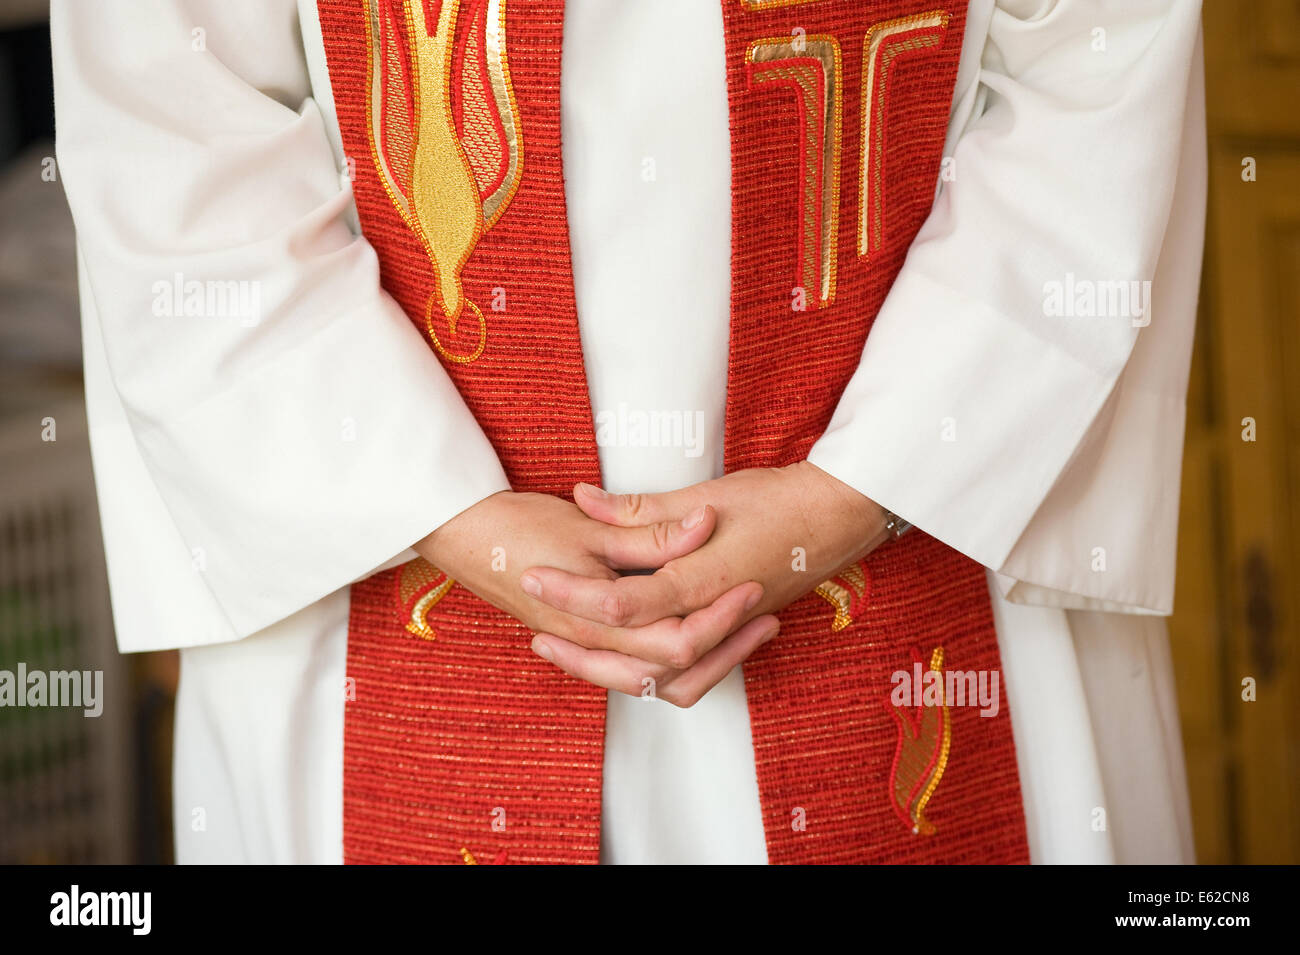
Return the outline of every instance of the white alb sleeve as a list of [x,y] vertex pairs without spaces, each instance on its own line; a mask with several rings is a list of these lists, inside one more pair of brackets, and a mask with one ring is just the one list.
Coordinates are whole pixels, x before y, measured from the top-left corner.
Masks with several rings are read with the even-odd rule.
[[59,169],[76,224],[81,265],[88,411],[119,641],[125,651],[235,640],[279,621],[389,561],[437,526],[508,483],[493,449],[440,364],[394,300],[380,286],[375,251],[348,227],[352,192],[334,157],[320,111],[312,100],[294,0],[202,2],[191,0],[53,0],[51,15]]
[[1199,6],[1195,0],[1004,0],[991,11],[975,84],[962,99],[970,114],[950,139],[951,172],[868,336],[861,363],[809,460],[930,534],[995,570],[1010,600],[1109,610],[1170,613],[1185,399],[1203,236],[1205,164]]

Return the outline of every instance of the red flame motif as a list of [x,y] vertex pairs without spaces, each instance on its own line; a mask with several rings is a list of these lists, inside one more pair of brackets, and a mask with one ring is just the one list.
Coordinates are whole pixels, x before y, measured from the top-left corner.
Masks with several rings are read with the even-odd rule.
[[[374,165],[393,204],[427,251],[433,273],[433,289],[425,308],[426,329],[437,351],[450,361],[468,364],[484,352],[487,330],[482,311],[464,296],[460,272],[483,234],[499,220],[518,188],[523,172],[522,133],[508,66],[506,38],[506,0],[366,0],[369,59],[368,128]],[[468,309],[476,325],[468,342],[463,342],[457,324]]]
[[920,687],[915,685],[922,675],[920,654],[913,649],[914,691],[920,699],[900,706],[890,699],[887,704],[898,721],[898,740],[890,777],[890,795],[892,807],[901,820],[916,834],[930,836],[936,829],[925,817],[925,810],[938,785],[946,767],[951,743],[951,726],[943,679],[944,649],[938,646],[931,654],[928,670],[937,676],[938,704],[926,703]]
[[480,863],[470,850],[466,848],[461,848],[460,853],[464,864],[469,865],[478,865],[482,864],[503,865],[507,864],[508,856],[508,851],[503,849],[499,851],[490,863]]
[[831,578],[819,585],[814,592],[832,605],[835,610],[835,616],[831,625],[832,631],[837,632],[850,625],[860,612],[866,608],[871,596],[871,585],[869,573],[864,560],[860,560],[845,568]]
[[429,640],[436,639],[436,634],[428,623],[428,614],[435,604],[442,599],[455,583],[448,575],[420,557],[404,564],[396,575],[396,600],[403,613],[405,630],[413,635]]

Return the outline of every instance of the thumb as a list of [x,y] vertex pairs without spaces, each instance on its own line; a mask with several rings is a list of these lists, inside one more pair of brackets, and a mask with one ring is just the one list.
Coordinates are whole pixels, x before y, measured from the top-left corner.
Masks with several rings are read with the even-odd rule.
[[694,508],[683,519],[629,527],[619,526],[605,526],[601,539],[600,552],[610,567],[620,570],[658,569],[670,561],[695,551],[708,540],[716,526],[717,514],[712,507],[705,505]]
[[685,518],[687,508],[680,502],[674,500],[675,492],[655,494],[613,494],[591,484],[581,483],[574,487],[574,499],[576,504],[587,516],[604,523],[625,527],[633,527],[679,520]]

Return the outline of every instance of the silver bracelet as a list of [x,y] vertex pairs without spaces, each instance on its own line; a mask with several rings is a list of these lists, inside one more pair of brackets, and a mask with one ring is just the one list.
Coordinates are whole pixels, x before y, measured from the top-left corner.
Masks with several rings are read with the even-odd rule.
[[896,539],[902,536],[912,529],[913,525],[892,512],[886,511],[884,515],[885,521],[885,529]]

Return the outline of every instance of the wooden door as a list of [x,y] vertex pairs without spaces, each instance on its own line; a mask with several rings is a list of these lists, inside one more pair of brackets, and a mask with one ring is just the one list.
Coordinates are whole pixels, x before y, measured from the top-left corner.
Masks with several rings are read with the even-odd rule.
[[1209,212],[1201,305],[1189,397],[1175,613],[1170,623],[1199,860],[1204,863],[1294,863],[1300,860],[1300,475],[1300,2],[1291,0],[1205,0],[1204,16],[1209,147]]

